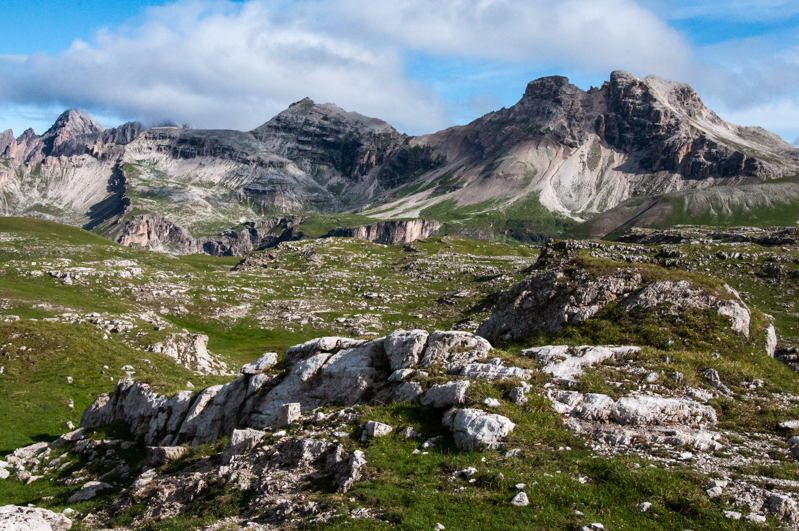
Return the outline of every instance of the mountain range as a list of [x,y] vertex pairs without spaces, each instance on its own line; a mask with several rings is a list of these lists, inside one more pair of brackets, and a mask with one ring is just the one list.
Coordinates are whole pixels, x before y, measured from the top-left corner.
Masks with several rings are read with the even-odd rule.
[[159,250],[237,254],[280,240],[372,226],[362,234],[383,234],[395,244],[405,233],[423,237],[437,231],[484,239],[513,238],[523,241],[575,231],[600,238],[630,225],[655,226],[699,218],[709,223],[798,221],[799,185],[789,177],[799,174],[799,150],[762,128],[738,126],[724,121],[708,108],[690,86],[653,76],[643,79],[617,70],[603,86],[584,91],[558,75],[531,81],[517,105],[489,113],[469,124],[418,137],[401,134],[384,121],[304,98],[251,132],[165,127],[146,128],[134,122],[106,130],[82,110],[68,110],[40,137],[29,129],[16,139],[10,130],[0,134],[0,214],[33,217],[84,227],[121,243]]

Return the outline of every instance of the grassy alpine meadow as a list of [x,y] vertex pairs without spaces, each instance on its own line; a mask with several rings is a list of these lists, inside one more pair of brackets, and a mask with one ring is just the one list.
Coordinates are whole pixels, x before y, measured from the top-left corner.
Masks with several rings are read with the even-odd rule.
[[[482,408],[489,397],[501,403],[492,411],[516,424],[501,449],[467,452],[457,449],[451,431],[442,424],[443,411],[415,402],[353,406],[354,419],[337,420],[342,404],[327,404],[318,410],[330,419],[321,424],[294,424],[286,429],[288,437],[327,427],[347,452],[363,451],[368,464],[363,478],[347,494],[339,494],[329,479],[308,479],[302,486],[304,503],[315,502],[321,513],[292,516],[281,528],[318,530],[431,529],[439,523],[449,530],[575,530],[598,521],[611,530],[701,529],[714,530],[779,529],[784,523],[770,514],[764,524],[745,519],[751,513],[730,495],[711,497],[706,493],[709,479],[797,481],[797,466],[785,440],[799,432],[779,425],[799,415],[799,380],[789,365],[765,354],[765,328],[774,323],[783,347],[797,341],[797,292],[799,253],[794,248],[715,244],[671,246],[682,253],[678,264],[662,265],[661,248],[605,244],[602,257],[583,252],[575,266],[597,277],[620,268],[637,268],[646,282],[685,280],[723,298],[728,284],[739,291],[752,313],[749,339],[729,332],[727,319],[711,311],[664,312],[662,308],[628,312],[613,302],[581,324],[494,345],[491,357],[532,372],[526,404],[514,404],[508,397],[520,380],[473,381],[463,407]],[[112,393],[118,380],[130,377],[167,396],[234,381],[242,364],[314,338],[330,335],[373,340],[400,328],[474,330],[490,313],[500,293],[528,275],[540,252],[534,247],[442,236],[395,247],[342,238],[291,241],[241,258],[159,254],[120,246],[86,231],[42,221],[0,217],[0,458],[36,442],[51,442],[80,422],[81,413],[100,393]],[[591,436],[568,429],[569,416],[556,413],[545,394],[555,387],[536,360],[518,355],[525,348],[552,345],[639,345],[642,350],[585,371],[569,390],[604,394],[615,400],[638,393],[678,394],[685,388],[708,389],[705,371],[714,368],[730,392],[707,401],[716,413],[724,447],[704,456],[690,448],[673,449],[647,440],[607,453]],[[73,530],[96,527],[86,516],[108,509],[149,466],[144,442],[132,440],[124,422],[89,431],[89,441],[130,441],[111,452],[124,466],[90,459],[68,446],[54,450],[44,480],[0,479],[0,503],[76,510]],[[252,511],[256,493],[230,479],[208,483],[184,512],[160,519],[143,519],[148,504],[134,501],[105,523],[111,528],[156,530],[239,529],[248,521],[267,526],[280,504]],[[228,367],[219,374],[199,374],[153,346],[197,334],[207,336],[208,354]],[[204,466],[220,466],[228,438],[190,448],[173,462],[155,466],[158,474],[180,477]],[[78,487],[90,479],[114,485],[88,501],[68,502]],[[435,366],[411,376],[424,390],[450,380],[446,372]],[[384,438],[362,439],[363,424],[370,419],[394,427]],[[307,221],[308,232],[324,232],[328,221],[323,216]],[[522,490],[530,504],[520,508],[509,503]],[[722,472],[707,471],[708,458],[723,463]],[[765,457],[756,455],[760,440],[770,442]],[[733,260],[719,257],[732,250],[747,257]],[[422,438],[405,438],[402,429],[411,427]],[[649,256],[647,263],[633,263],[628,256]],[[741,511],[740,520],[725,515],[730,510]]]

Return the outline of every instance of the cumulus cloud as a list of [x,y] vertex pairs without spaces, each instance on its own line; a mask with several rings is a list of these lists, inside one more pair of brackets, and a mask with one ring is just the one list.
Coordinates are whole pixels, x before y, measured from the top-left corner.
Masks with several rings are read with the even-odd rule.
[[619,68],[677,76],[686,71],[691,55],[689,48],[680,34],[631,0],[567,0],[556,2],[545,0],[453,0],[441,2],[430,2],[426,0],[396,0],[384,3],[367,0],[339,0],[343,10],[363,27],[398,40],[409,49],[433,54],[450,55],[562,65],[603,72]]
[[570,0],[554,3],[541,0],[449,0],[445,1],[399,0],[389,3],[360,0],[249,1],[240,3],[224,0],[183,0],[146,10],[135,24],[100,32],[92,43],[76,40],[71,47],[58,55],[0,56],[0,102],[22,105],[79,106],[96,112],[154,122],[169,119],[198,126],[251,129],[306,95],[320,102],[332,101],[347,109],[382,118],[411,133],[428,132],[450,125],[453,118],[435,89],[409,79],[406,69],[409,53],[416,53],[540,66],[561,65],[606,72],[619,67],[645,73],[654,72],[679,78],[690,52],[679,35],[630,0]]
[[147,121],[159,121],[167,118],[204,127],[253,128],[305,95],[321,102],[332,101],[345,108],[385,118],[408,128],[436,128],[448,123],[448,115],[435,93],[405,78],[401,57],[394,49],[377,49],[331,34],[314,31],[300,15],[291,18],[259,1],[238,5],[227,2],[182,2],[147,10],[145,24],[98,34],[95,45],[76,40],[69,49],[54,57],[41,54],[0,58],[0,99],[21,104],[50,104],[54,102],[102,110]]

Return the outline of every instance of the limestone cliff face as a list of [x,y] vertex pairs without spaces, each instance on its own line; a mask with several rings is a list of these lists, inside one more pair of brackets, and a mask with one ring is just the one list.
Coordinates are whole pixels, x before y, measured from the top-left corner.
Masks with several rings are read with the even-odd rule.
[[[427,209],[471,216],[500,210],[525,221],[547,212],[578,220],[592,218],[632,198],[724,186],[738,187],[799,173],[799,151],[764,129],[731,125],[713,114],[689,86],[652,76],[642,79],[625,72],[613,72],[604,86],[583,91],[558,75],[531,81],[517,105],[488,114],[467,125],[416,138],[400,134],[386,122],[306,99],[294,104],[252,132],[162,127],[147,130],[135,122],[106,131],[86,113],[69,109],[40,137],[30,129],[15,139],[11,131],[0,133],[0,213],[36,217],[80,226],[117,239],[120,225],[133,223],[124,240],[151,248],[163,243],[218,254],[238,254],[251,245],[256,249],[263,240],[257,229],[225,235],[214,234],[215,229],[297,212],[360,212],[383,221],[422,218]],[[358,237],[386,242],[407,241],[415,235],[409,224],[362,229]],[[131,211],[152,216],[146,220],[130,219]],[[185,243],[181,230],[195,236],[196,243]],[[493,238],[498,228],[488,228],[484,237]]]
[[134,216],[124,224],[116,240],[123,245],[161,252],[170,252],[180,254],[204,253],[215,256],[244,256],[249,252],[273,246],[281,242],[301,238],[302,234],[295,231],[295,227],[307,219],[300,216],[280,217],[276,216],[255,222],[244,223],[241,227],[227,230],[215,236],[194,238],[188,230],[160,216],[147,214]]
[[758,182],[799,172],[799,150],[761,128],[741,127],[723,121],[706,107],[692,87],[653,76],[641,79],[627,72],[613,72],[608,83],[584,92],[560,76],[548,77],[531,82],[517,105],[487,115],[467,125],[413,139],[412,145],[423,147],[446,160],[446,165],[419,178],[422,190],[375,209],[384,217],[415,215],[434,204],[453,199],[461,207],[490,202],[492,208],[513,206],[520,198],[533,197],[549,210],[578,219],[601,213],[634,196],[658,194],[694,188]]
[[336,229],[327,234],[326,237],[350,237],[387,245],[394,245],[407,243],[426,238],[432,235],[442,226],[440,222],[429,220],[411,220],[409,221],[391,221],[381,222],[368,226],[351,229]]
[[197,244],[189,231],[176,225],[168,220],[156,215],[147,214],[133,217],[125,226],[118,240],[122,245],[157,251],[172,251],[184,254],[194,253],[198,251]]

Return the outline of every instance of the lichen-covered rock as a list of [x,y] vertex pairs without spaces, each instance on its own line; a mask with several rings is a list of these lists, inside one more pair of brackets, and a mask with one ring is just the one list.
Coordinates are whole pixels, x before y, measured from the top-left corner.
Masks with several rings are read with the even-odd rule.
[[501,415],[489,414],[481,410],[473,409],[462,409],[455,415],[452,427],[455,443],[458,448],[470,451],[474,451],[484,447],[496,449],[502,446],[500,440],[512,432],[515,426],[509,419]]
[[425,394],[421,400],[421,403],[439,409],[465,403],[466,396],[470,385],[470,381],[455,381],[444,384],[438,384],[431,387]]
[[0,507],[0,529],[11,531],[69,531],[72,526],[72,521],[62,514],[56,513],[45,509],[33,507],[21,507],[9,505]]
[[399,329],[393,332],[386,337],[385,344],[385,350],[389,359],[391,370],[393,371],[410,368],[418,364],[427,344],[429,334],[424,330],[413,330],[407,331]]

